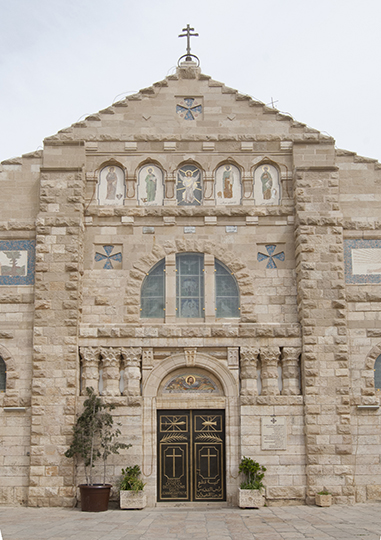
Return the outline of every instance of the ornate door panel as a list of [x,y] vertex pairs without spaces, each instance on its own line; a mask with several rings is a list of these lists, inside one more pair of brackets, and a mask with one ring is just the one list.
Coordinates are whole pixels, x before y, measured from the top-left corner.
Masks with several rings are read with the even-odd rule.
[[158,411],[158,501],[225,501],[225,410],[207,410],[183,411],[165,410],[167,411]]

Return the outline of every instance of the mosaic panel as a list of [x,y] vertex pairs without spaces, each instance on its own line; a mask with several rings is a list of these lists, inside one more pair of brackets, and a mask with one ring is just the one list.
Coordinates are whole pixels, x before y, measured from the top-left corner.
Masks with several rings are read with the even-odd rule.
[[215,384],[210,378],[203,375],[195,374],[191,374],[177,375],[171,379],[165,386],[163,392],[166,393],[181,393],[185,392],[218,393],[218,389]]
[[229,164],[224,164],[217,169],[215,181],[216,199],[216,204],[221,205],[238,205],[241,201],[241,190],[240,171],[236,166]]
[[344,241],[345,279],[347,283],[360,284],[364,284],[381,283],[381,240],[374,240],[356,239],[352,240],[348,239]]
[[163,173],[160,168],[153,164],[148,164],[141,168],[138,174],[138,200],[140,205],[155,206],[163,204],[164,191],[163,178]]
[[100,246],[96,246],[96,250],[94,259],[95,261],[95,269],[122,269],[122,245],[102,245]]
[[125,180],[124,171],[119,167],[112,165],[103,168],[100,173],[98,188],[98,203],[101,205],[105,205],[122,206],[125,193]]
[[257,205],[277,205],[280,201],[280,193],[279,172],[275,166],[268,164],[260,165],[255,171],[254,176],[254,197]]
[[282,250],[282,252],[275,253],[277,246],[272,244],[270,244],[265,246],[267,254],[262,253],[258,251],[257,258],[259,262],[263,261],[267,261],[266,268],[273,269],[277,268],[276,260],[284,262],[285,258],[285,254]]
[[35,240],[11,240],[9,241],[0,241],[0,285],[30,285],[34,283],[35,257]]

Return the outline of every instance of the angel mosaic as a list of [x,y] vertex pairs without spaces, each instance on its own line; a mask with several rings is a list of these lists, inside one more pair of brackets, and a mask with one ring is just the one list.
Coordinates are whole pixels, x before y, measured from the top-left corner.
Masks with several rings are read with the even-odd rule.
[[186,165],[178,170],[177,179],[177,201],[179,205],[184,205],[188,206],[191,205],[196,206],[201,204],[202,197],[201,176],[201,171],[196,167],[192,165]]

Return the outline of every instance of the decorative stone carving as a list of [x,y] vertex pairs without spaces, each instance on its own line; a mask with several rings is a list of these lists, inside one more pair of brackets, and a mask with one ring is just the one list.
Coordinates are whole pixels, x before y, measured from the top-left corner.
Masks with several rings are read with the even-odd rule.
[[144,349],[142,353],[142,368],[145,369],[152,369],[153,367],[154,357],[153,352],[153,348],[149,348],[151,349]]
[[300,348],[292,347],[284,347],[282,353],[282,364],[283,386],[282,395],[300,395],[300,366],[299,359],[301,352]]
[[240,352],[240,364],[241,372],[240,370],[241,384],[241,398],[251,398],[257,394],[257,365],[259,353],[259,349],[252,347],[241,347]]
[[228,365],[230,369],[239,367],[239,348],[237,347],[229,347],[228,350],[228,354],[227,358],[228,362]]
[[120,395],[120,390],[119,386],[120,378],[120,348],[111,348],[102,347],[100,350],[103,366],[103,389],[102,394],[106,396],[116,396]]
[[196,356],[197,352],[197,348],[190,348],[188,349],[184,349],[185,356],[186,360],[186,365],[187,367],[191,367],[195,366]]
[[81,384],[81,395],[86,395],[86,387],[92,387],[97,393],[99,386],[99,368],[100,356],[98,347],[80,347],[80,354],[82,361]]
[[262,364],[262,395],[277,395],[280,393],[278,383],[278,365],[280,354],[280,349],[277,347],[267,347],[260,350],[260,357]]
[[130,397],[139,397],[141,394],[140,384],[141,376],[141,358],[142,352],[141,348],[122,348],[121,353],[123,361],[124,373],[124,386],[123,395],[126,395]]

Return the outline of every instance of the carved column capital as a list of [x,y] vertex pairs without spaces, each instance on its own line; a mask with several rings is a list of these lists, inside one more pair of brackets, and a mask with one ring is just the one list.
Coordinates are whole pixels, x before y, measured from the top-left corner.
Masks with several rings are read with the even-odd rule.
[[262,367],[262,395],[276,395],[280,393],[278,382],[278,365],[280,357],[280,351],[279,347],[268,347],[260,349],[260,356]]
[[257,384],[257,366],[259,353],[259,349],[254,347],[240,347],[240,363],[241,393],[242,404],[253,404],[254,396],[258,395]]
[[103,365],[103,390],[102,394],[108,396],[115,396],[120,395],[119,383],[120,381],[120,349],[111,347],[101,347],[100,351]]
[[82,360],[83,366],[98,365],[100,360],[100,355],[99,357],[100,352],[98,347],[80,347],[79,351]]
[[301,349],[297,347],[284,347],[282,353],[282,364],[283,386],[282,395],[296,395],[300,394],[300,360]]
[[138,347],[134,347],[126,348],[124,347],[120,349],[120,350],[123,361],[123,365],[126,367],[140,367],[141,363],[142,348]]
[[81,374],[81,395],[86,395],[86,387],[92,387],[96,393],[99,388],[99,374],[100,352],[98,347],[80,347],[79,351],[80,353],[82,367]]

